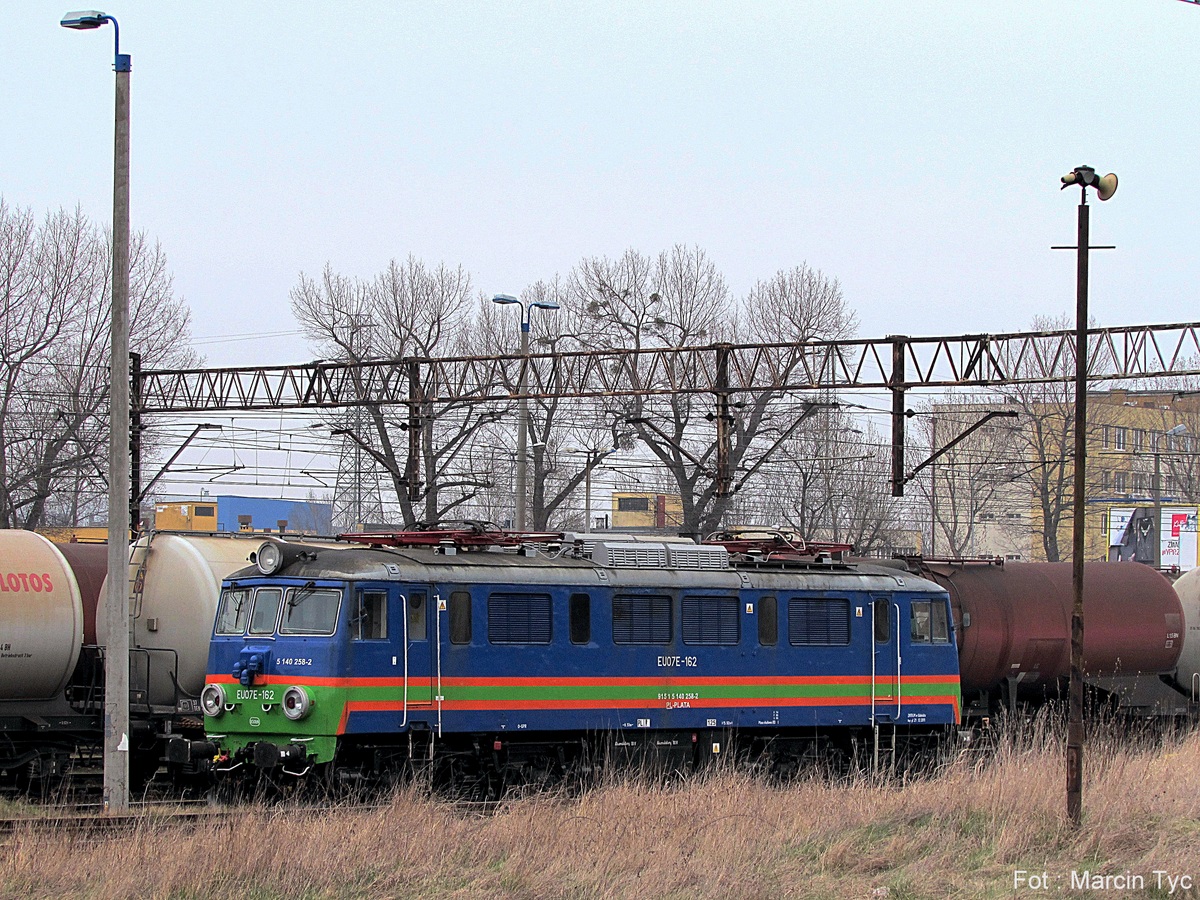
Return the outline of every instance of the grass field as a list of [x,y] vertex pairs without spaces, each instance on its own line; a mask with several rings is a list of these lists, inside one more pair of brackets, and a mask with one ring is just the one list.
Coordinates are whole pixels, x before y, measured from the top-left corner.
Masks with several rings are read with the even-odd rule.
[[573,798],[542,796],[509,801],[492,817],[469,816],[414,789],[398,793],[382,808],[248,807],[230,823],[187,830],[146,825],[133,835],[99,839],[44,832],[17,833],[0,843],[0,897],[190,898],[417,897],[641,898],[742,897],[1192,897],[1200,895],[1183,877],[1200,886],[1200,735],[1148,746],[1110,738],[1092,740],[1086,758],[1085,823],[1077,833],[1065,823],[1064,755],[1059,741],[1044,724],[989,756],[963,754],[934,777],[906,781],[863,776],[833,783],[815,776],[781,787],[741,774],[720,772],[667,785],[628,778]]

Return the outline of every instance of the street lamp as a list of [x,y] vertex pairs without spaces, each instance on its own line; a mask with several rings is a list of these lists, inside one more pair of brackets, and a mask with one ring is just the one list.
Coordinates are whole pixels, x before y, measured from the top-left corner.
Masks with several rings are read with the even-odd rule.
[[523,302],[515,296],[504,294],[496,294],[491,301],[500,305],[516,305],[522,309],[522,315],[520,323],[522,360],[519,382],[519,410],[516,483],[517,497],[515,527],[518,532],[525,530],[528,501],[527,468],[527,443],[529,414],[526,393],[529,353],[530,318],[533,309],[556,310],[560,308],[556,303],[538,300]]
[[1077,222],[1077,243],[1075,247],[1077,253],[1077,291],[1074,438],[1073,561],[1072,573],[1073,603],[1071,622],[1071,663],[1069,687],[1069,715],[1067,745],[1067,811],[1070,822],[1077,827],[1081,824],[1082,811],[1083,701],[1083,643],[1084,639],[1083,592],[1085,542],[1086,386],[1088,366],[1087,331],[1089,226],[1088,187],[1094,188],[1101,201],[1109,199],[1117,190],[1117,176],[1111,173],[1100,178],[1090,166],[1080,166],[1061,178],[1062,189],[1076,183],[1082,189]]
[[116,18],[96,10],[69,12],[61,20],[62,27],[77,30],[92,30],[110,22],[114,31],[114,70],[116,75],[113,204],[113,218],[110,421],[108,499],[108,587],[104,605],[104,620],[108,628],[105,661],[104,771],[103,794],[105,809],[120,813],[128,810],[129,690],[129,670],[128,549],[130,534],[129,498],[131,493],[130,427],[129,282],[129,176],[131,56],[119,51],[119,27]]

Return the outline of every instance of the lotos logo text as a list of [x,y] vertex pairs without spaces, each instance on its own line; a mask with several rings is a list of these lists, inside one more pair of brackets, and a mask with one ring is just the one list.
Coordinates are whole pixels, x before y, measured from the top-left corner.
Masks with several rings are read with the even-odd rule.
[[0,573],[0,592],[51,592],[53,587],[50,573],[29,573],[25,572],[15,573]]

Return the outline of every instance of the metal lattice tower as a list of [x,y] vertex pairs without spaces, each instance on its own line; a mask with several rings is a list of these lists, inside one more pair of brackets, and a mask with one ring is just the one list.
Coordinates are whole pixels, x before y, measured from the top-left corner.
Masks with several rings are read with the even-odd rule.
[[[355,531],[371,524],[383,523],[382,494],[379,467],[361,444],[349,435],[343,435],[333,502],[332,518],[335,531]],[[343,427],[350,430],[362,440],[368,440],[369,434],[367,416],[361,408],[356,408],[346,415]]]

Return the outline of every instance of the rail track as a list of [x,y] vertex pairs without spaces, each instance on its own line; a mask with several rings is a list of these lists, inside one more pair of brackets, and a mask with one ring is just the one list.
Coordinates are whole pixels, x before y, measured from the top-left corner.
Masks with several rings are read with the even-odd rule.
[[[364,814],[388,808],[388,804],[366,804],[355,806],[318,804],[280,807],[263,804],[249,804],[211,809],[202,801],[196,801],[196,805],[205,805],[204,809],[181,809],[179,803],[156,803],[136,804],[132,812],[119,814],[105,814],[99,806],[65,807],[59,810],[42,808],[43,815],[0,818],[0,841],[35,833],[48,833],[96,838],[126,834],[145,829],[230,826],[256,812],[268,817],[284,809],[289,814],[299,811],[315,816],[334,811]],[[436,801],[441,808],[463,817],[489,818],[511,805],[509,801]]]

